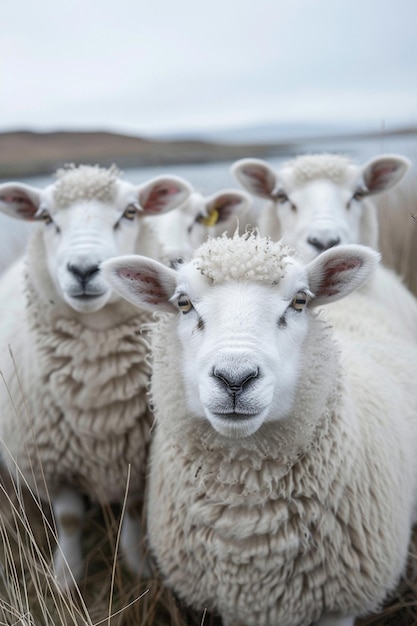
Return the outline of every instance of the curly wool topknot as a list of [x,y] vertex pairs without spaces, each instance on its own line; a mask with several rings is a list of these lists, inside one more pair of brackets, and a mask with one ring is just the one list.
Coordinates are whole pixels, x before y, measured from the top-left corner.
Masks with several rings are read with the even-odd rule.
[[233,238],[228,238],[225,234],[221,237],[209,239],[197,249],[193,258],[193,263],[202,274],[215,283],[234,280],[249,280],[274,284],[284,276],[289,258],[295,256],[295,250],[279,242],[273,242],[269,237],[260,237],[258,232],[254,231],[241,236],[236,233]]
[[81,200],[89,200],[96,199],[105,203],[109,203],[114,200],[116,192],[116,182],[120,173],[117,167],[113,164],[108,170],[97,165],[83,165],[77,166],[70,164],[56,171],[55,177],[59,180],[55,183],[54,196],[56,204],[59,208],[66,208],[76,201]]
[[343,183],[348,172],[348,168],[352,163],[348,158],[340,155],[332,154],[323,154],[319,155],[302,155],[291,160],[285,163],[284,167],[292,167],[295,181],[299,183],[307,182],[316,178],[324,177],[331,180],[336,183]]

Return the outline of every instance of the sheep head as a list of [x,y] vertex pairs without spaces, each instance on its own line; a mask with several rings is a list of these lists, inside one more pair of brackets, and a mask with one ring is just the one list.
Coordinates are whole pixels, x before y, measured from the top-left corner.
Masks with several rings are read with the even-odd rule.
[[134,185],[120,179],[115,168],[106,169],[95,166],[75,166],[57,171],[57,182],[42,189],[15,182],[0,184],[0,210],[14,218],[43,222],[43,238],[47,268],[58,296],[76,311],[83,313],[98,311],[108,302],[118,298],[103,278],[99,268],[104,260],[123,254],[138,252],[137,245],[143,225],[143,217],[157,215],[175,208],[187,198],[192,188],[184,181],[174,176],[162,176],[140,185]]
[[[327,251],[309,263],[304,265],[287,246],[251,234],[241,237],[210,239],[196,251],[192,260],[173,270],[147,258],[130,256],[105,261],[102,271],[112,287],[131,302],[154,311],[164,311],[177,315],[177,333],[181,349],[178,359],[178,368],[182,371],[188,407],[194,416],[207,419],[218,434],[236,439],[253,435],[264,423],[286,419],[291,413],[305,357],[304,350],[311,325],[315,317],[311,312],[314,307],[346,296],[368,279],[380,258],[376,252],[361,246],[343,246]],[[317,363],[310,363],[309,367],[319,367]]]
[[271,200],[273,204],[268,209],[268,223],[264,232],[276,239],[283,237],[287,243],[295,247],[304,258],[311,259],[323,251],[333,246],[354,243],[377,248],[378,228],[375,209],[367,197],[387,191],[401,181],[411,164],[406,158],[394,155],[383,155],[372,159],[361,166],[356,166],[343,156],[330,154],[303,155],[286,163],[275,172],[266,162],[256,159],[243,159],[233,164],[232,173],[242,185],[254,195]]
[[190,257],[194,249],[198,247],[208,236],[217,236],[226,231],[235,231],[238,225],[238,220],[247,213],[252,203],[250,195],[243,191],[236,189],[222,189],[206,196],[195,190],[182,205],[174,212],[164,215],[158,222],[158,231],[167,254],[171,258],[182,256]]

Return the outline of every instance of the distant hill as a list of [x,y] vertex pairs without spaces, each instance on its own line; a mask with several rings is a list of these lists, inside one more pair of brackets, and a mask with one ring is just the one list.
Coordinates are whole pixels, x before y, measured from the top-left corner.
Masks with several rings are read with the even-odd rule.
[[338,133],[336,127],[311,127],[285,128],[281,126],[262,125],[258,126],[213,133],[202,139],[194,137],[168,137],[153,139],[101,131],[89,132],[62,131],[45,133],[26,131],[0,133],[0,178],[5,179],[53,174],[57,168],[67,163],[87,163],[108,166],[115,162],[120,168],[129,168],[175,164],[204,163],[214,161],[230,161],[248,156],[261,158],[276,157],[291,157],[321,139],[335,143],[341,140],[366,139],[384,136],[417,135],[417,128],[403,128],[375,133],[363,132],[341,128]]
[[114,163],[123,168],[183,163],[192,163],[227,160],[233,160],[248,155],[265,157],[291,153],[291,148],[288,142],[271,145],[251,142],[235,144],[217,143],[192,139],[176,140],[154,140],[108,132],[58,132],[42,133],[21,131],[17,132],[0,133],[0,178],[6,178],[46,174],[50,175],[59,167],[69,162],[98,164],[104,166]]

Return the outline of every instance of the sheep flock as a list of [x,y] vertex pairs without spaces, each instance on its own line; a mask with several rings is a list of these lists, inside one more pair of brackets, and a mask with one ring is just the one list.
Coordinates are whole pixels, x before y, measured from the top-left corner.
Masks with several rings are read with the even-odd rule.
[[[62,595],[75,594],[86,575],[87,563],[84,536],[91,504],[123,507],[123,521],[117,541],[123,562],[137,583],[159,577],[185,607],[201,616],[207,610],[226,626],[353,626],[356,620],[379,611],[394,593],[407,570],[413,529],[417,520],[417,297],[398,267],[385,265],[386,251],[378,245],[385,228],[379,199],[389,196],[395,213],[395,198],[410,175],[410,161],[399,155],[384,154],[359,165],[338,154],[299,155],[274,170],[266,161],[249,158],[234,162],[230,174],[236,184],[206,195],[184,179],[167,173],[138,185],[128,182],[115,166],[70,165],[57,171],[54,182],[42,189],[18,181],[0,183],[0,210],[25,249],[21,255],[5,245],[0,268],[1,345],[0,358],[0,460],[17,493],[27,488],[52,515],[56,541],[50,570]],[[406,229],[417,229],[411,214]]]

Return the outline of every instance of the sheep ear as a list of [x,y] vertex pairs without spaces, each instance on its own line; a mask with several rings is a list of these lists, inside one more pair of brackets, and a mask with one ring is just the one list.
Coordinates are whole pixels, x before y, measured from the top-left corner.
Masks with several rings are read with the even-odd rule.
[[36,220],[35,216],[39,208],[41,192],[41,190],[25,184],[15,182],[5,183],[0,185],[0,211],[14,218],[30,221]]
[[391,188],[401,181],[406,174],[411,164],[409,160],[404,157],[393,155],[383,155],[374,158],[367,162],[362,168],[363,179],[369,194],[375,194],[380,193]]
[[322,253],[306,266],[309,280],[309,287],[314,296],[311,302],[311,306],[321,305],[338,300],[348,295],[360,287],[368,280],[375,270],[380,260],[380,255],[370,248],[358,245],[348,245],[344,246],[337,246]]
[[150,258],[136,255],[111,258],[103,263],[100,267],[106,280],[119,295],[138,307],[154,311],[178,311],[169,300],[172,296],[177,286],[177,277],[175,271]]
[[235,162],[232,166],[231,170],[232,174],[242,186],[252,194],[259,197],[271,199],[277,183],[277,177],[273,169],[264,161],[257,159],[242,159]]
[[213,194],[206,199],[205,204],[207,217],[201,218],[200,221],[207,226],[212,226],[218,223],[227,221],[234,215],[240,215],[248,210],[251,204],[251,200],[249,195],[242,191],[236,190],[223,190]]
[[175,208],[184,202],[188,197],[192,190],[191,186],[184,180],[178,177],[172,176],[160,176],[150,181],[139,187],[139,194],[138,199],[142,214],[153,215],[164,213],[169,211]]

